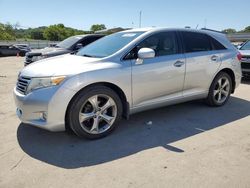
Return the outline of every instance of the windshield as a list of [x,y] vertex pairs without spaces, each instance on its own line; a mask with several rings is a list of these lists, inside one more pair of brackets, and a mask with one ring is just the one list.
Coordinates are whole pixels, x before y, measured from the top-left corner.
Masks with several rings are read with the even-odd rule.
[[69,48],[81,39],[83,38],[79,36],[73,36],[71,37],[70,37],[57,44],[56,47],[58,47],[68,49]]
[[97,57],[101,58],[109,56],[113,54],[124,47],[125,46],[143,33],[144,32],[119,32],[121,33],[116,33],[102,38],[96,41],[81,49],[77,54],[77,55],[89,57]]
[[245,43],[240,49],[241,50],[250,50],[250,41],[249,41]]

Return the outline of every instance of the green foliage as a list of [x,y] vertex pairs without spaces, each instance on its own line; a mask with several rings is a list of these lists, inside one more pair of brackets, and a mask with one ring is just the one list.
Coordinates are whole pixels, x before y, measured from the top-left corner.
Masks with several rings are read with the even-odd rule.
[[74,35],[85,34],[86,32],[79,30],[67,27],[66,27],[62,24],[58,24],[56,25],[52,25],[46,28],[45,29],[43,33],[43,37],[48,40],[56,41],[60,41],[65,39],[69,37]]
[[250,33],[250,26],[248,26],[242,31],[245,32]]
[[46,27],[46,26],[35,28],[21,29],[17,29],[16,25],[12,26],[11,24],[4,24],[0,23],[0,40],[15,40],[16,38],[30,40],[28,39],[43,40],[47,39],[45,40],[59,41],[64,40],[64,39],[74,35],[87,34],[92,32],[90,31],[85,31],[74,29],[75,28],[66,27],[62,24],[51,25],[51,26]]
[[65,28],[63,24],[58,24],[56,25],[52,25],[45,29],[43,35],[45,39],[55,41],[60,41],[64,39],[65,37],[66,39],[66,32]]
[[94,32],[97,31],[106,29],[106,26],[103,24],[95,24],[91,26],[90,30]]
[[32,29],[31,29],[29,33],[30,37],[30,38],[40,40],[44,40],[45,39],[43,34],[45,29],[47,28],[45,27],[40,27]]
[[9,24],[4,24],[0,23],[0,40],[14,40],[15,38],[15,33],[13,27]]
[[229,34],[238,32],[234,29],[230,28],[222,30],[222,32]]

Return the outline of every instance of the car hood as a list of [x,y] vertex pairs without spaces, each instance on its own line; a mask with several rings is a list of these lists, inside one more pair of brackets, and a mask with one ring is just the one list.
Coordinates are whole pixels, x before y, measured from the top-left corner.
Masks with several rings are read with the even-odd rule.
[[250,50],[239,50],[242,55],[245,56],[250,56]]
[[96,58],[91,58],[74,55],[61,55],[63,56],[59,56],[46,59],[38,61],[25,67],[21,72],[21,76],[34,77],[41,77],[58,76],[62,76],[73,75],[81,73],[100,69],[107,68],[114,66],[114,64],[109,62],[104,62],[100,60],[102,59]]
[[45,55],[50,56],[63,54],[71,52],[67,49],[61,48],[51,47],[47,47],[42,49],[33,50],[27,54],[30,56],[36,56]]

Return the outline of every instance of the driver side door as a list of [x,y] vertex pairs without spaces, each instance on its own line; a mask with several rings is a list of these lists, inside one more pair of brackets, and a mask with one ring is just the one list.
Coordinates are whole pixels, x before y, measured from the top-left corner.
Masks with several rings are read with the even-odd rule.
[[163,32],[155,34],[147,38],[138,45],[133,49],[137,55],[138,50],[142,48],[152,48],[155,52],[155,57],[148,59],[139,59],[139,61],[137,57],[131,60],[132,66],[132,89],[133,107],[151,106],[163,103],[173,99],[182,97],[183,85],[184,85],[185,65],[185,58],[178,44],[177,33],[170,31],[172,32]]

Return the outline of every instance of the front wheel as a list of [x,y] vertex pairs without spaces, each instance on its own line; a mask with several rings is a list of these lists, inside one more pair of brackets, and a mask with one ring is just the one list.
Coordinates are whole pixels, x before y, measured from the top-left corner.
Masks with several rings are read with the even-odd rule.
[[78,95],[74,98],[68,110],[67,117],[66,117],[70,127],[78,136],[83,137],[90,139],[95,139],[103,137],[107,135],[113,131],[118,121],[121,117],[122,111],[122,104],[120,99],[118,95],[111,89],[104,86],[94,86],[84,90]]
[[225,104],[229,98],[232,90],[232,80],[230,76],[226,73],[224,72],[222,72],[218,74],[213,81],[210,87],[208,96],[206,100],[207,103],[211,106],[221,106]]

